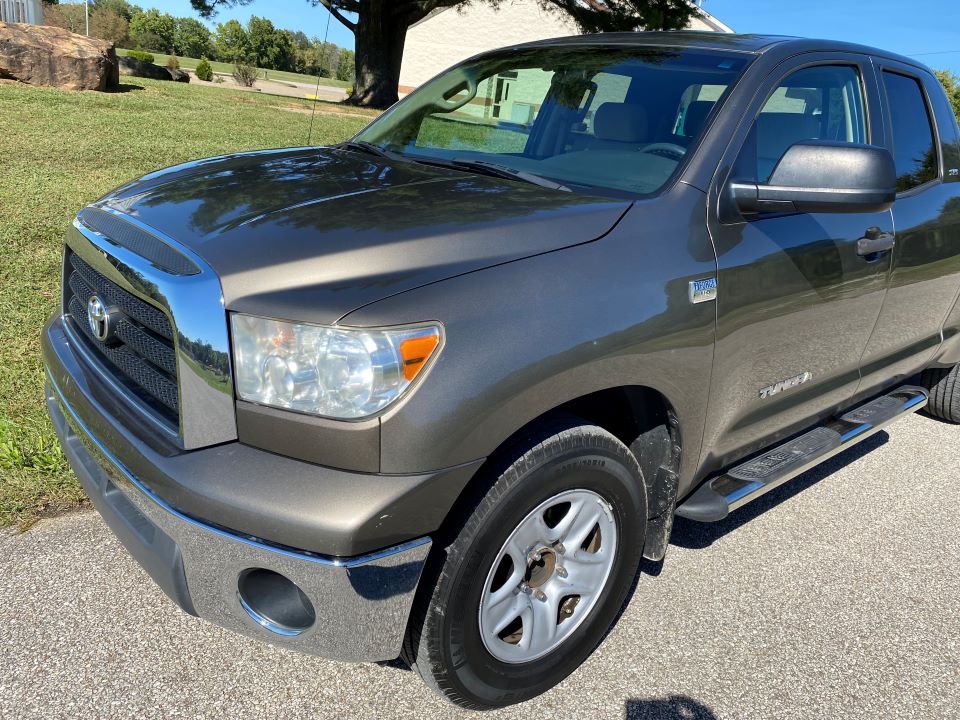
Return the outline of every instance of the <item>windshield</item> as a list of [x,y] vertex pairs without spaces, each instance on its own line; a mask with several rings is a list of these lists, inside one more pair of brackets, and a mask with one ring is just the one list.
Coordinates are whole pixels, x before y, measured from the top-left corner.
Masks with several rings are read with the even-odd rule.
[[540,48],[494,54],[457,66],[427,83],[361,132],[356,139],[417,161],[442,161],[464,169],[514,171],[520,179],[555,181],[554,187],[579,189],[602,188],[639,194],[655,193],[673,175],[700,134],[709,116],[747,63],[743,55],[702,50],[694,51],[648,47],[577,46]]

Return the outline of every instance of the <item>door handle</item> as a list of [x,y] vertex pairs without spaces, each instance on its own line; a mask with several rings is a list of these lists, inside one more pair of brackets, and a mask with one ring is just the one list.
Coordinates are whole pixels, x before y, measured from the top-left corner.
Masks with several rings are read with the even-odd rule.
[[866,257],[869,259],[875,259],[869,256],[877,256],[888,251],[892,250],[895,244],[895,234],[884,232],[879,228],[872,227],[867,229],[864,236],[857,241],[857,254],[862,257]]

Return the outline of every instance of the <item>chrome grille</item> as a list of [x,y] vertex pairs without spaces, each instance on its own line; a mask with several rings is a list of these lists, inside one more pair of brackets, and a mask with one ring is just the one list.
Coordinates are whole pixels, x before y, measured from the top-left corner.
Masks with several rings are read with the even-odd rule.
[[[64,307],[76,332],[85,340],[85,345],[114,371],[113,376],[167,420],[177,425],[179,414],[179,398],[173,328],[167,316],[157,308],[123,289],[97,271],[81,258],[68,249],[65,255]],[[122,313],[115,326],[116,344],[108,345],[96,339],[87,322],[87,301],[94,293],[109,305],[117,306]]]

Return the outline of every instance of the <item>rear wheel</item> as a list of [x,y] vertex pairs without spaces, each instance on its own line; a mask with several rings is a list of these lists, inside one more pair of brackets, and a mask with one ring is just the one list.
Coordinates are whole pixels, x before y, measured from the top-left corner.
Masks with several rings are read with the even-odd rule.
[[929,390],[930,394],[929,401],[924,409],[924,413],[945,421],[956,424],[960,423],[960,365],[956,365],[950,368],[933,368],[925,370],[921,377],[921,384]]
[[516,452],[488,490],[463,513],[464,519],[444,542],[447,551],[434,557],[414,606],[404,656],[432,688],[457,705],[477,709],[498,707],[526,700],[554,686],[581,664],[601,641],[615,619],[632,584],[640,558],[646,525],[646,496],[638,464],[627,447],[600,427],[575,423],[540,434],[527,449]]

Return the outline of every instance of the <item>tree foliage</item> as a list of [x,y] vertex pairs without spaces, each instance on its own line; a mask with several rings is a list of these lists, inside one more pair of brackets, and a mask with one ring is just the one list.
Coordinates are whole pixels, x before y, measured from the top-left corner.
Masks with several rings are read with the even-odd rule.
[[132,20],[135,15],[144,12],[142,8],[125,0],[95,0],[91,5],[97,9],[106,9],[111,11],[123,18],[128,22]]
[[128,39],[129,21],[108,7],[98,7],[94,8],[90,15],[90,31],[92,36],[103,39],[118,45],[126,44]]
[[167,13],[161,14],[157,9],[152,9],[136,14],[130,22],[129,29],[131,39],[138,49],[143,49],[168,54],[173,54],[175,50],[175,36],[177,25],[176,18]]
[[86,22],[83,5],[78,4],[48,5],[44,10],[44,20],[47,25],[63,28],[71,32],[81,34],[85,33]]
[[249,41],[245,30],[239,21],[233,19],[218,25],[215,34],[215,43],[216,57],[221,60],[234,63],[245,59],[249,52]]
[[[496,7],[510,0],[306,0],[315,6],[322,5],[343,25],[352,31],[356,38],[354,93],[350,101],[363,105],[386,107],[397,99],[400,67],[407,28],[439,9],[467,6],[472,3],[486,2]],[[685,0],[537,0],[540,6],[549,11],[568,15],[585,32],[636,30],[641,27],[654,30],[682,29],[699,12],[694,4]],[[211,17],[219,8],[250,4],[254,0],[191,0],[192,6],[205,17]]]
[[248,22],[246,33],[248,41],[248,60],[258,67],[277,70],[293,70],[295,65],[295,48],[289,31],[277,29],[269,19],[252,16]]
[[955,113],[960,122],[960,77],[948,70],[936,70],[935,73],[942,84],[943,85]]
[[355,72],[355,52],[343,48],[339,53],[338,63],[336,73],[336,79],[343,81],[353,81]]
[[175,18],[175,29],[174,42],[176,53],[182,56],[200,58],[212,54],[213,41],[211,32],[203,23],[193,18]]

